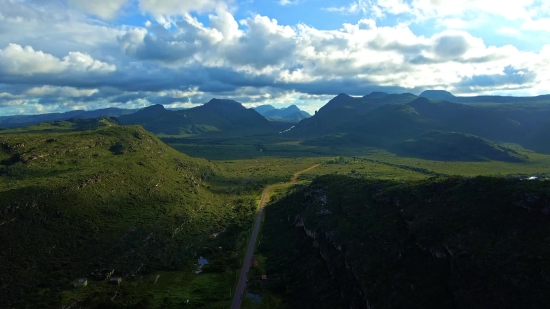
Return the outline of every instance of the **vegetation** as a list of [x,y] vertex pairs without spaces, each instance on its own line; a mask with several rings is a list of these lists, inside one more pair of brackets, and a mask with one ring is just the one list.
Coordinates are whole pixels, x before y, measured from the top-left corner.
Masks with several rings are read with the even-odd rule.
[[[240,265],[239,254],[246,243],[246,234],[257,205],[255,198],[263,186],[250,180],[245,187],[242,181],[233,182],[223,171],[204,159],[190,158],[167,146],[150,133],[137,126],[119,127],[107,118],[99,121],[58,122],[4,132],[0,136],[0,231],[0,261],[1,307],[22,308],[29,306],[36,308],[62,307],[75,302],[86,308],[113,306],[165,308],[166,290],[179,291],[167,300],[180,305],[184,296],[197,306],[222,307],[229,302],[228,292],[234,281],[235,272]],[[92,270],[113,267],[116,275],[124,278],[120,287],[92,281],[86,288],[74,290],[70,284],[75,278],[90,277]],[[210,274],[203,279],[193,279],[196,261],[200,255],[207,257],[212,265],[204,269]],[[220,285],[219,290],[199,288],[212,285],[204,280]],[[162,279],[157,285],[152,284],[159,270]]]
[[423,134],[416,139],[408,140],[394,146],[392,150],[397,154],[404,156],[423,158],[430,160],[453,161],[488,161],[493,160],[498,161],[521,162],[527,159],[527,155],[521,155],[512,149],[497,145],[487,140],[467,134],[439,131],[430,131]]
[[549,300],[547,274],[550,269],[537,261],[549,258],[550,251],[540,246],[548,241],[548,217],[550,213],[550,193],[547,182],[480,177],[476,178],[434,178],[405,183],[327,175],[315,179],[310,185],[295,188],[291,194],[268,205],[259,252],[265,259],[265,269],[270,281],[260,289],[282,300],[285,308],[343,308],[356,307],[393,308],[514,308],[521,307],[544,308]]
[[[550,158],[547,154],[549,102],[532,100],[454,103],[410,95],[375,93],[357,99],[341,93],[311,117],[297,123],[269,120],[233,101],[215,100],[196,108],[171,112],[159,104],[118,118],[76,119],[48,122],[22,128],[0,129],[0,308],[167,308],[187,306],[194,308],[228,308],[261,194],[265,186],[289,181],[297,171],[317,166],[297,176],[298,185],[275,185],[265,217],[247,292],[259,294],[261,301],[244,298],[243,308],[337,308],[362,307],[385,308],[488,308],[545,307],[548,270],[541,262],[548,257],[546,220],[550,209],[547,179],[550,175]],[[93,279],[92,271],[105,268],[115,269],[114,275],[124,278],[120,286]],[[73,288],[73,279],[88,277],[87,287]],[[207,265],[196,265],[200,257],[209,260]]]

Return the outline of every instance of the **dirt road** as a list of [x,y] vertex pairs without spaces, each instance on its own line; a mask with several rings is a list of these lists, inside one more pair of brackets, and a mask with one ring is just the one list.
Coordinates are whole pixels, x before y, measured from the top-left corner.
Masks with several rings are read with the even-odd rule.
[[[275,185],[271,185],[265,188],[262,194],[259,210],[255,219],[253,231],[248,246],[245,256],[243,265],[237,286],[232,303],[231,309],[240,309],[242,298],[245,297],[244,294],[246,286],[247,275],[250,268],[250,265],[253,254],[256,241],[259,232],[260,224],[263,213],[264,207],[267,200],[268,194],[271,189],[275,187],[285,185],[285,184],[277,184]],[[294,174],[290,182],[286,184],[292,183],[296,182],[299,175],[312,169],[317,167],[319,164],[307,168]]]

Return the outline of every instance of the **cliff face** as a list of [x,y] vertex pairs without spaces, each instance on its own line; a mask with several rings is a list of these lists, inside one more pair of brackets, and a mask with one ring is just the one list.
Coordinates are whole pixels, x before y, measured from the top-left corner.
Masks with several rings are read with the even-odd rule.
[[[550,251],[546,245],[550,239],[550,194],[547,182],[484,178],[464,179],[458,178],[436,179],[415,183],[400,184],[335,176],[325,176],[317,179],[309,186],[300,188],[267,208],[264,235],[260,251],[266,255],[268,271],[276,275],[270,285],[296,286],[309,284],[310,288],[296,292],[285,290],[283,296],[289,308],[445,308],[542,308],[550,299],[546,292],[550,286],[550,266],[541,262],[550,257]],[[332,290],[329,301],[316,301],[323,289],[310,287],[312,282]],[[326,266],[312,273],[311,266],[319,263]]]

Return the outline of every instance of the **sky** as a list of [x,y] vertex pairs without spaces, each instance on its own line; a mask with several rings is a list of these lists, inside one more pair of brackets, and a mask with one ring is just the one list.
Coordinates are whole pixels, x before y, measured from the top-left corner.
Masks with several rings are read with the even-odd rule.
[[265,104],[281,107],[295,104],[311,114],[340,92],[360,97],[374,91],[418,94],[425,89],[443,89],[458,95],[489,94],[527,96],[550,93],[550,1],[540,0],[250,0],[0,0],[0,116],[60,112],[80,109],[91,110],[110,107],[139,108],[154,104],[162,104],[169,108],[193,107],[215,98],[233,99],[249,107]]

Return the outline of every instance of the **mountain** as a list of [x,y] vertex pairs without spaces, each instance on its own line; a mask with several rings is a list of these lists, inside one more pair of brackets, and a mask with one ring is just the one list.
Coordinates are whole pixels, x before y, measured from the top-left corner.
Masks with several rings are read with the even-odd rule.
[[[317,178],[309,185],[298,188],[266,207],[263,224],[263,237],[257,251],[265,260],[265,269],[270,281],[265,287],[262,294],[273,294],[290,308],[454,308],[460,309],[507,308],[547,308],[549,297],[550,281],[546,279],[550,270],[550,264],[541,262],[550,259],[550,250],[546,245],[550,229],[550,194],[547,181],[522,181],[515,179],[484,177],[471,178],[445,177],[403,182],[356,178],[337,175],[326,175]],[[519,288],[526,293],[517,293]]]
[[254,110],[255,110],[262,115],[266,112],[276,110],[276,108],[271,105],[267,104],[268,105],[262,105],[254,108]]
[[[305,138],[302,144],[324,146],[336,145],[343,146],[369,146],[389,148],[408,139],[414,139],[426,132],[436,130],[461,133],[475,136],[493,142],[517,143],[527,148],[550,153],[550,148],[541,146],[547,141],[547,123],[550,118],[550,102],[534,102],[487,104],[472,105],[432,99],[405,94],[398,95],[392,94],[369,100],[362,98],[356,98],[341,94],[330,101],[313,116],[300,122],[289,135]],[[452,138],[454,135],[442,135],[441,138]]]
[[253,108],[259,113],[266,118],[270,119],[283,120],[291,120],[298,121],[312,116],[308,113],[299,109],[296,105],[292,105],[286,108],[277,109],[270,105],[264,105]]
[[478,96],[455,96],[451,93],[443,90],[427,90],[418,95],[421,97],[425,97],[430,99],[439,100],[445,100],[450,102],[461,103],[510,103],[533,102],[544,102],[542,101],[550,102],[550,95],[542,95],[530,97],[499,96],[492,96],[488,95]]
[[453,94],[447,91],[441,90],[427,90],[422,92],[419,96],[419,97],[423,97],[436,100],[443,100],[453,102],[456,98]]
[[155,105],[143,110],[140,114],[122,116],[118,118],[121,125],[136,124],[142,125],[146,129],[156,134],[178,135],[181,134],[196,134],[208,132],[220,131],[237,133],[242,132],[249,132],[258,133],[268,131],[272,129],[270,122],[254,110],[246,108],[236,101],[228,100],[213,99],[205,104],[200,106],[184,110],[173,111],[164,109],[161,105]]
[[34,115],[26,115],[6,116],[0,117],[0,128],[6,128],[23,127],[44,122],[60,120],[65,120],[73,118],[82,118],[86,119],[90,118],[107,117],[117,117],[134,113],[139,110],[132,109],[104,108],[106,109],[101,109],[89,111],[79,110],[61,113],[54,113]]
[[368,99],[379,99],[385,97],[390,94],[383,92],[371,92],[370,94],[363,96],[363,98]]
[[489,141],[476,136],[460,133],[440,131],[429,131],[421,135],[417,138],[404,141],[392,147],[392,151],[399,155],[409,157],[415,157],[428,160],[457,161],[491,161],[522,162],[528,158],[521,155],[514,150],[497,145]]
[[309,136],[322,134],[341,133],[340,126],[349,126],[350,123],[362,122],[362,117],[371,111],[386,105],[400,104],[407,103],[417,98],[415,95],[406,93],[404,94],[393,94],[375,93],[362,97],[354,97],[341,93],[327,103],[313,116],[300,122],[293,131],[297,134],[304,134]]

